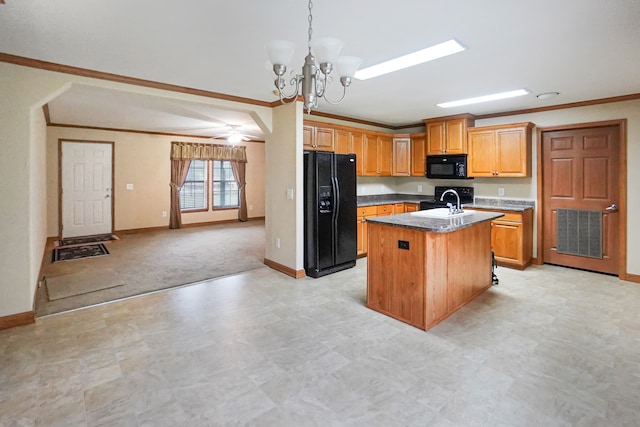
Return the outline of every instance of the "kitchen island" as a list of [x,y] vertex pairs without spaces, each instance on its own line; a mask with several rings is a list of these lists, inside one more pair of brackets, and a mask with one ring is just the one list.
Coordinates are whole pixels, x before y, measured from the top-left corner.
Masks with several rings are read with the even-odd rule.
[[451,218],[432,218],[423,216],[425,211],[373,218],[368,223],[367,307],[424,330],[430,329],[491,286],[492,280],[491,249],[491,220],[500,217],[500,213],[479,211]]

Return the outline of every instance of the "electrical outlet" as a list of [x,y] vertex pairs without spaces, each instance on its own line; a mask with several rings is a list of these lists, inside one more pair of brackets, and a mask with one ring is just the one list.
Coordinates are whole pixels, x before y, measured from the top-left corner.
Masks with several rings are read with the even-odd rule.
[[288,189],[287,190],[287,199],[292,200],[294,199],[294,189],[290,189],[292,188]]
[[126,190],[132,190],[134,189],[134,185],[132,184],[126,184]]
[[498,188],[498,196],[504,196],[505,194],[505,189],[503,187],[499,187],[501,188]]
[[417,187],[417,191],[420,192],[424,191],[423,190],[423,189],[422,185],[418,185]]
[[167,211],[162,211],[162,217],[167,217]]

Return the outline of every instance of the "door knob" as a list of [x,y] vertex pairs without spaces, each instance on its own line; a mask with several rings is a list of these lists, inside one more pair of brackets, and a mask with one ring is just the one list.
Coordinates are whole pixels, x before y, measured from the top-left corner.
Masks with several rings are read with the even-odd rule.
[[618,210],[618,206],[615,204],[613,204],[608,207],[604,209],[609,212],[614,212]]

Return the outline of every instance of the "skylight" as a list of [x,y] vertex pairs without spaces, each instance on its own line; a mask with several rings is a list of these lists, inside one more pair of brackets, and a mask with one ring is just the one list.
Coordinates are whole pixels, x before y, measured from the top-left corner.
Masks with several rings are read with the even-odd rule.
[[477,97],[448,102],[436,104],[439,107],[444,108],[448,108],[491,101],[521,96],[529,94],[529,90],[521,89],[516,90]]
[[447,41],[406,55],[369,67],[357,71],[354,77],[360,80],[364,80],[407,68],[456,53],[466,50],[467,49],[460,44],[456,40],[452,39]]

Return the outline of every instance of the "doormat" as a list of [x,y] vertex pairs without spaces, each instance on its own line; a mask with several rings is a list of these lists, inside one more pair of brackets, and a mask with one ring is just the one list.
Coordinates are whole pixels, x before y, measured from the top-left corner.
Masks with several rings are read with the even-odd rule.
[[123,286],[124,282],[113,269],[107,269],[98,274],[92,270],[82,271],[66,275],[53,277],[46,277],[45,282],[49,301],[53,301],[94,292],[111,288]]
[[87,236],[66,238],[56,241],[55,245],[59,247],[69,246],[76,245],[83,245],[93,243],[99,243],[118,239],[118,237],[113,234],[102,234],[98,235]]
[[68,247],[54,248],[52,256],[52,262],[75,260],[83,258],[101,256],[110,254],[104,244],[100,243],[100,244],[83,245]]

